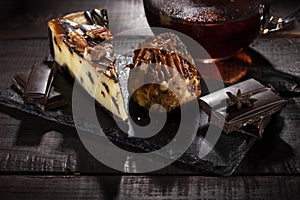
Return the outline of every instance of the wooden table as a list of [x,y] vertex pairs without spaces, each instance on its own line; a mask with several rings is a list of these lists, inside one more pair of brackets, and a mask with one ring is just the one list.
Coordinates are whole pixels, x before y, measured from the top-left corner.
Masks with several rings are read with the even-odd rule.
[[[270,65],[275,74],[285,74],[279,82],[285,84],[286,92],[282,91],[289,104],[280,112],[281,124],[271,124],[268,129],[268,133],[261,140],[257,140],[233,175],[229,177],[222,177],[201,173],[196,173],[191,175],[177,174],[172,174],[172,166],[155,175],[121,174],[103,165],[91,156],[82,144],[75,130],[67,127],[57,129],[57,124],[32,116],[25,115],[13,116],[4,109],[0,115],[0,199],[64,199],[68,198],[127,199],[222,199],[226,198],[235,199],[300,199],[300,136],[300,85],[289,85],[283,80],[292,78],[296,83],[300,84],[300,26],[297,22],[295,27],[288,30],[257,38],[251,45],[251,49],[261,55]],[[0,63],[0,91],[8,88],[11,84],[11,77],[17,73],[28,73],[33,63],[46,57],[49,53],[46,21],[52,18],[58,17],[70,12],[85,10],[100,6],[108,9],[112,33],[118,33],[133,28],[148,26],[144,13],[141,0],[92,0],[86,1],[72,0],[24,1],[1,1]],[[297,1],[286,2],[281,0],[276,0],[274,6],[274,12],[285,14],[298,5]],[[13,2],[17,2],[12,10]]]

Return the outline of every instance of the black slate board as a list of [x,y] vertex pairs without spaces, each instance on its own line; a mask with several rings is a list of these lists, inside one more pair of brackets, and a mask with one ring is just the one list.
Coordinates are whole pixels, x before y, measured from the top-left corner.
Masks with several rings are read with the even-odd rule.
[[[205,158],[201,159],[198,157],[199,153],[199,145],[203,140],[203,135],[205,135],[207,127],[206,120],[207,115],[201,112],[200,115],[202,121],[198,131],[197,136],[190,147],[183,156],[182,156],[173,164],[178,168],[190,171],[192,173],[202,172],[204,171],[212,174],[227,175],[231,175],[238,166],[256,139],[253,137],[239,133],[226,134],[222,134],[214,148]],[[67,107],[59,110],[43,112],[33,105],[24,104],[22,98],[13,85],[0,93],[0,106],[13,109],[46,119],[47,120],[66,126],[75,127],[74,121],[72,115],[70,103]],[[97,108],[100,123],[104,126],[103,133],[116,145],[127,150],[137,152],[150,152],[162,148],[165,143],[160,136],[149,140],[145,140],[138,138],[129,137],[123,132],[116,127],[113,118],[100,108]],[[61,93],[65,94],[69,102],[71,102],[72,81],[67,79],[63,73],[58,73],[55,79],[54,84]],[[96,128],[92,125],[82,120],[80,128],[88,134],[94,134],[98,137],[105,137],[103,136],[99,136]],[[166,135],[166,141],[168,137],[172,138],[172,127],[174,131],[174,123],[170,123],[160,134]],[[163,158],[164,155],[157,155]],[[14,113],[6,113],[11,115]]]

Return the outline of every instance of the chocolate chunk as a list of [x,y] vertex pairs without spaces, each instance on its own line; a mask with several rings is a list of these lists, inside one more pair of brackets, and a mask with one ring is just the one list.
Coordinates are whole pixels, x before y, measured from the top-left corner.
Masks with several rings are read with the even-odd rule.
[[19,74],[15,76],[12,79],[12,80],[14,84],[19,90],[23,95],[26,86],[26,82],[27,78],[24,74]]
[[[261,138],[265,127],[268,123],[271,116],[272,115],[282,109],[286,105],[287,101],[280,97],[273,88],[267,87],[263,85],[254,79],[250,79],[245,81],[231,86],[215,92],[200,98],[200,104],[202,109],[208,114],[210,118],[212,123],[223,128],[224,133],[230,133],[236,131],[249,134]],[[229,101],[228,93],[235,94],[239,93],[239,90],[241,94],[238,96],[256,100],[247,106],[243,106],[239,109],[235,108],[237,107],[228,106],[228,99]]]
[[192,56],[188,50],[188,49],[182,40],[176,35],[172,33],[168,32],[167,33],[163,33],[155,36],[154,37],[150,37],[144,42],[140,44],[140,49],[144,48],[155,49],[159,49],[176,54],[176,55],[180,56],[192,64],[195,64]]
[[[52,86],[48,96],[44,98],[39,98],[35,99],[30,97],[31,96],[23,96],[24,103],[31,104],[33,104],[40,108],[43,111],[56,109],[64,106],[67,105],[64,95],[56,91],[55,90]],[[19,90],[22,94],[23,94],[26,89],[26,87],[27,77],[23,74],[17,74],[19,75],[15,75],[12,79],[14,84]]]
[[44,102],[35,102],[35,103],[41,110],[45,111],[49,110],[53,110],[64,106],[68,104],[67,103],[64,96],[60,93],[54,90],[54,87],[52,87],[50,94],[49,92],[49,96],[46,100],[48,101]]
[[92,17],[90,12],[89,11],[85,11],[84,14],[85,19],[91,24],[95,24],[95,22]]
[[97,9],[93,9],[91,15],[92,13],[92,15],[94,19],[97,23],[98,24],[102,26],[106,26],[106,27],[108,26],[107,11],[106,9],[101,10]]
[[50,68],[45,64],[41,62],[40,62],[33,65],[32,69],[27,82],[26,87],[24,90],[24,94],[23,94],[25,98],[34,99],[39,99],[46,98],[49,94],[54,77],[56,72],[56,67]]

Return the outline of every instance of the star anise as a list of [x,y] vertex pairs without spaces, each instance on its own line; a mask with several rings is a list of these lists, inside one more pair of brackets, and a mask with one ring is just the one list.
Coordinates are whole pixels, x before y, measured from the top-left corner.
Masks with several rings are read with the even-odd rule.
[[228,107],[237,106],[235,107],[239,110],[242,109],[243,106],[250,107],[252,107],[254,102],[257,100],[252,98],[251,99],[252,94],[242,95],[241,91],[239,88],[236,95],[235,95],[230,92],[226,92],[227,96],[228,94],[229,99],[226,99],[227,105]]

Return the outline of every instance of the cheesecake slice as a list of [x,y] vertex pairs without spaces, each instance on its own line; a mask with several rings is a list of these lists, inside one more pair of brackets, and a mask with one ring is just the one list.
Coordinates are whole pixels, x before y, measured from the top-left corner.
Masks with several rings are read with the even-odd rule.
[[60,66],[65,67],[70,74],[79,81],[82,87],[103,107],[117,117],[125,121],[128,117],[120,89],[119,80],[115,67],[115,60],[113,48],[111,41],[113,38],[108,25],[108,17],[106,9],[98,8],[91,11],[78,12],[69,14],[61,18],[54,19],[48,22],[50,45],[51,53],[54,59]]

